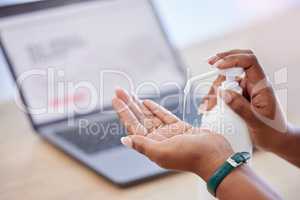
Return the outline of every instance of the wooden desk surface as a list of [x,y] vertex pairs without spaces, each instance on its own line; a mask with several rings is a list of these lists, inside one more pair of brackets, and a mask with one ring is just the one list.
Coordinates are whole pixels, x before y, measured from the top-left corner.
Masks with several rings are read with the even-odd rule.
[[[205,184],[197,177],[191,174],[183,173],[168,176],[125,189],[119,188],[111,184],[87,168],[81,165],[37,136],[30,128],[24,115],[17,108],[13,103],[0,105],[0,195],[0,199],[4,200],[21,199],[29,199],[34,200],[45,199],[83,199],[85,198],[98,200],[103,198],[129,200],[137,200],[144,199],[148,200],[183,199],[211,199],[205,188]],[[299,187],[300,183],[300,170],[290,165],[284,161],[270,154],[264,153],[257,153],[253,160],[253,165],[254,169],[279,191],[287,199],[298,199],[300,195]]]

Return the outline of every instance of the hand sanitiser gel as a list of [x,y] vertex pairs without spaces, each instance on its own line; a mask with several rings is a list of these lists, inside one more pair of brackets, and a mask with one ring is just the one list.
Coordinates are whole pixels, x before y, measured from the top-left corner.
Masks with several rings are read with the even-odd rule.
[[247,126],[243,119],[236,114],[222,99],[219,94],[216,94],[217,96],[217,104],[209,111],[207,111],[198,115],[194,113],[202,99],[207,93],[212,84],[212,80],[216,78],[219,73],[223,75],[227,78],[218,89],[218,93],[220,92],[220,90],[232,90],[238,93],[242,94],[242,88],[238,85],[240,84],[236,81],[236,77],[240,77],[244,72],[242,68],[232,68],[224,70],[218,70],[197,76],[192,78],[188,81],[184,91],[185,95],[184,100],[184,114],[183,119],[194,126],[196,126],[209,129],[214,132],[221,134],[229,141],[235,152],[248,151],[246,152],[252,153],[252,145],[250,137]]
[[235,152],[239,152],[246,151],[252,154],[252,145],[251,140],[247,126],[244,120],[229,107],[222,99],[219,94],[220,90],[231,90],[236,92],[242,94],[243,91],[239,84],[236,80],[236,78],[241,76],[244,72],[242,68],[231,68],[223,70],[219,70],[219,74],[224,75],[226,79],[221,85],[218,89],[217,99],[217,103],[212,110],[208,111],[202,115],[201,127],[209,129],[213,131],[221,134],[229,141]]

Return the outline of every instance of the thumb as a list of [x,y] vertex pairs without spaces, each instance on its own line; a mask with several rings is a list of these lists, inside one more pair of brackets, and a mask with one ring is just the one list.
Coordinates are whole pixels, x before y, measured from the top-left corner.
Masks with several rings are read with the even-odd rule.
[[221,97],[226,104],[236,113],[243,119],[244,119],[246,123],[251,124],[256,120],[255,116],[251,109],[251,105],[250,103],[245,97],[238,93],[234,91],[230,90],[224,90],[220,92]]
[[130,135],[132,136],[122,137],[121,140],[122,144],[130,148],[132,148],[141,153],[142,154],[146,155],[148,157],[152,160],[155,156],[156,158],[156,154],[159,154],[159,149],[156,141],[151,139],[144,136],[134,135]]

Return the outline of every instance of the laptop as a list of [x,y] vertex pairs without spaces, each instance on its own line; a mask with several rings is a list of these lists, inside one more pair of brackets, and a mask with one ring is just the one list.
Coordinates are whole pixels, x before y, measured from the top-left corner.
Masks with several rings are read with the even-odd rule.
[[1,48],[19,92],[20,98],[15,99],[17,106],[26,114],[33,128],[37,134],[58,148],[117,185],[126,186],[168,173],[168,171],[161,168],[142,155],[121,145],[120,138],[126,134],[126,130],[119,121],[116,113],[112,108],[111,101],[116,87],[121,87],[134,92],[141,99],[149,98],[161,104],[178,116],[182,117],[181,101],[182,91],[186,81],[185,71],[182,63],[171,46],[158,17],[155,7],[150,0],[45,0],[0,7],[0,34]]

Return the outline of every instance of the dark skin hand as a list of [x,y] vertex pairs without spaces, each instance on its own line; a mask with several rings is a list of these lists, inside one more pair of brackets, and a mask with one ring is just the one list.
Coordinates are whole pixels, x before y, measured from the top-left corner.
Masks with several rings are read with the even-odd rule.
[[[182,121],[165,109],[154,102],[149,100],[143,102],[139,101],[136,97],[128,95],[124,90],[118,89],[112,103],[120,118],[127,129],[129,136],[122,138],[122,143],[128,147],[132,148],[148,157],[162,167],[175,170],[188,171],[196,174],[206,182],[214,172],[233,152],[231,145],[226,140],[222,135],[210,132],[211,131],[193,127]],[[273,192],[271,188],[261,180],[255,174],[248,166],[244,165],[236,169],[225,178],[219,186],[217,192],[217,197],[223,200],[242,199],[246,200],[259,199],[280,199],[277,194]]]
[[[193,127],[180,120],[175,116],[160,106],[153,102],[148,100],[141,102],[136,98],[129,95],[123,90],[116,90],[116,96],[113,100],[113,106],[117,112],[121,120],[128,129],[129,136],[121,139],[123,144],[140,152],[159,165],[165,168],[192,172],[200,176],[206,182],[213,173],[233,152],[232,148],[223,136],[203,129]],[[210,58],[208,62],[218,68],[222,69],[236,67],[243,67],[245,71],[245,77],[239,80],[240,84],[244,91],[243,96],[232,91],[222,91],[221,96],[228,106],[244,119],[249,129],[253,141],[256,146],[266,150],[277,154],[295,165],[300,166],[300,130],[288,124],[284,115],[263,70],[252,51],[248,50],[233,50],[225,52],[219,53]],[[280,199],[280,197],[251,170],[247,165],[243,165],[232,172],[222,181],[217,190],[217,197],[222,200],[241,199]],[[216,91],[225,77],[219,76],[215,81],[208,95],[202,105],[200,106],[201,110],[211,110],[216,103]]]
[[[123,138],[122,142],[143,154],[162,167],[170,169],[185,171],[190,171],[198,174],[206,181],[216,168],[218,168],[233,152],[229,143],[219,134],[213,134],[208,130],[195,128],[184,122],[179,119],[167,110],[152,101],[148,100],[141,102],[134,97],[128,95],[126,91],[119,89],[116,92],[116,96],[113,100],[113,105],[123,123],[127,128],[130,137]],[[201,151],[195,151],[195,149],[204,149]],[[205,162],[210,164],[205,165],[201,164]],[[198,167],[202,165],[203,167]]]
[[[298,148],[300,144],[300,131],[288,123],[274,94],[273,89],[269,83],[263,70],[256,57],[251,50],[233,50],[217,54],[208,60],[209,64],[213,65],[219,69],[223,69],[235,67],[242,67],[245,71],[245,77],[239,80],[245,94],[241,95],[232,91],[223,91],[222,96],[224,100],[231,108],[233,110],[244,119],[247,124],[253,141],[256,146],[265,150],[275,153],[300,168],[300,148]],[[213,86],[210,90],[209,94],[205,99],[204,103],[200,106],[202,110],[211,110],[216,103],[216,91],[224,79],[224,77],[218,77],[215,81]]]

